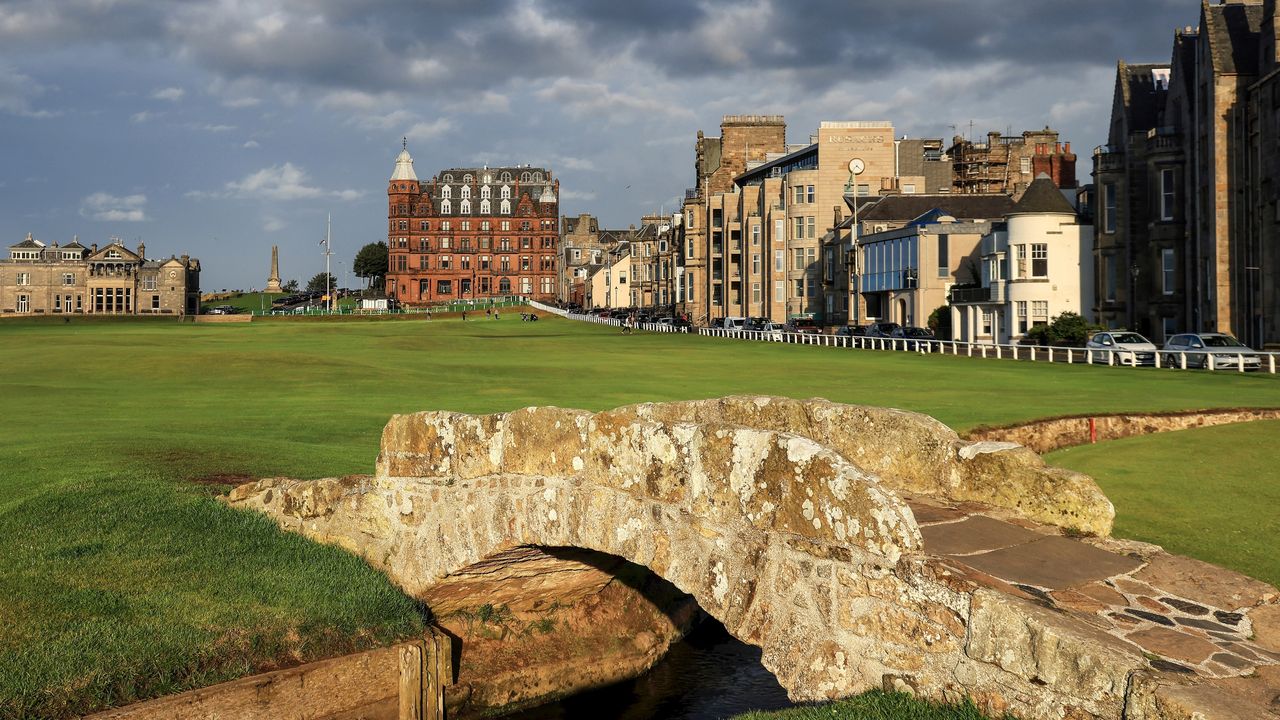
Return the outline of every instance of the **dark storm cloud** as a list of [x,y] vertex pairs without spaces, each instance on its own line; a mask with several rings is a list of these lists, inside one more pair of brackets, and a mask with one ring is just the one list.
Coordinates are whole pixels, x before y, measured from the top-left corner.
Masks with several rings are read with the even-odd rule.
[[862,2],[843,0],[748,0],[620,2],[589,0],[503,0],[492,2],[389,0],[353,3],[338,0],[158,3],[139,0],[109,2],[21,0],[0,6],[0,42],[11,48],[46,49],[73,42],[147,46],[190,61],[222,77],[377,91],[459,88],[488,89],[509,81],[606,74],[611,63],[626,57],[650,65],[673,78],[707,77],[758,70],[790,70],[803,86],[820,86],[849,71],[891,73],[905,66],[945,66],[997,61],[1040,67],[1109,63],[1120,57],[1144,60],[1165,58],[1173,26],[1195,22],[1196,5],[1188,0],[1078,0],[1074,2],[1011,0],[910,0]]

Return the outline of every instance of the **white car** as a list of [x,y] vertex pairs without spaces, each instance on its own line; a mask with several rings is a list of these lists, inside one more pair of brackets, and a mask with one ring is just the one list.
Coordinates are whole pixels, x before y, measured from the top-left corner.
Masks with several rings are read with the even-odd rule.
[[1211,361],[1213,369],[1226,370],[1256,370],[1261,368],[1261,357],[1250,348],[1245,346],[1232,336],[1219,333],[1190,333],[1172,336],[1163,347],[1164,364],[1170,367],[1180,367],[1184,358],[1187,367],[1208,368]]
[[[1154,365],[1157,350],[1156,346],[1143,336],[1137,333],[1125,331],[1106,331],[1097,333],[1089,339],[1086,345],[1095,363],[1137,366],[1142,365]],[[1109,361],[1108,355],[1113,355],[1114,359]]]
[[783,335],[786,330],[785,324],[774,322],[764,324],[763,331],[770,341],[780,342],[784,339]]

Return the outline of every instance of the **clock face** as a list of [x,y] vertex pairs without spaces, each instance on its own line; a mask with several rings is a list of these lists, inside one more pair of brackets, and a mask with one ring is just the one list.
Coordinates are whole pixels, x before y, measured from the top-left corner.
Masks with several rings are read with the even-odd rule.
[[854,158],[849,161],[849,168],[850,172],[856,175],[862,173],[865,169],[865,162],[860,158]]

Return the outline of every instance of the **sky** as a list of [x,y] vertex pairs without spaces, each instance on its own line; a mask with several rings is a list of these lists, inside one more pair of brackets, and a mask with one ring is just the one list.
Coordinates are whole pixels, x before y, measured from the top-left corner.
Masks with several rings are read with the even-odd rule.
[[550,168],[561,181],[561,214],[594,213],[607,227],[625,227],[649,212],[671,211],[693,181],[693,143],[698,129],[715,136],[724,114],[783,114],[791,143],[806,142],[822,120],[890,120],[899,136],[949,138],[953,135],[1055,127],[1081,157],[1083,177],[1092,147],[1105,142],[1116,61],[1168,62],[1174,29],[1197,23],[1197,0],[649,0],[0,0],[0,235],[7,247],[31,233],[44,242],[145,242],[152,258],[186,253],[201,258],[205,291],[264,286],[273,244],[280,247],[281,275],[302,282],[325,267],[320,243],[332,214],[333,271],[343,285],[357,286],[349,262],[361,245],[386,238],[386,184],[405,136],[421,179],[448,167],[529,163]]

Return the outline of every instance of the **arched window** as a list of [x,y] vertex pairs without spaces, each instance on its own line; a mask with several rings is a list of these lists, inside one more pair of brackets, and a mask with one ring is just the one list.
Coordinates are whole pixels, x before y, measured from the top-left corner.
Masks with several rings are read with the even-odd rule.
[[491,196],[491,188],[487,185],[481,186],[481,195],[480,195],[482,199],[489,199]]
[[526,171],[520,174],[520,180],[522,183],[526,183],[530,181],[530,173]]
[[506,215],[511,214],[511,207],[510,200],[506,199],[502,199],[500,207],[500,213]]
[[542,182],[543,177],[541,172],[534,172],[532,176],[532,182]]
[[471,210],[471,205],[470,200],[466,199],[462,199],[460,203],[460,214],[470,214]]
[[473,176],[469,173],[463,176],[463,184],[471,184],[473,181]]
[[511,181],[512,177],[510,172],[505,171],[500,174],[500,182],[507,183]]
[[480,215],[487,215],[491,214],[491,202],[487,199],[482,199],[480,203]]
[[499,293],[504,295],[511,294],[511,287],[509,279],[504,277],[499,280]]
[[440,207],[440,212],[446,215],[452,213],[451,206],[451,201],[448,199],[442,199]]
[[509,199],[511,196],[511,189],[509,185],[504,185],[501,189],[501,198],[505,199]]
[[461,187],[460,197],[463,199],[470,199],[471,195],[471,188],[468,184]]
[[451,173],[447,173],[442,177],[442,182],[447,183],[453,183],[454,179]]
[[482,180],[483,184],[489,184],[492,180],[492,176],[488,173],[484,173]]
[[441,197],[444,199],[451,199],[452,195],[452,190],[450,186],[446,185],[441,190]]

